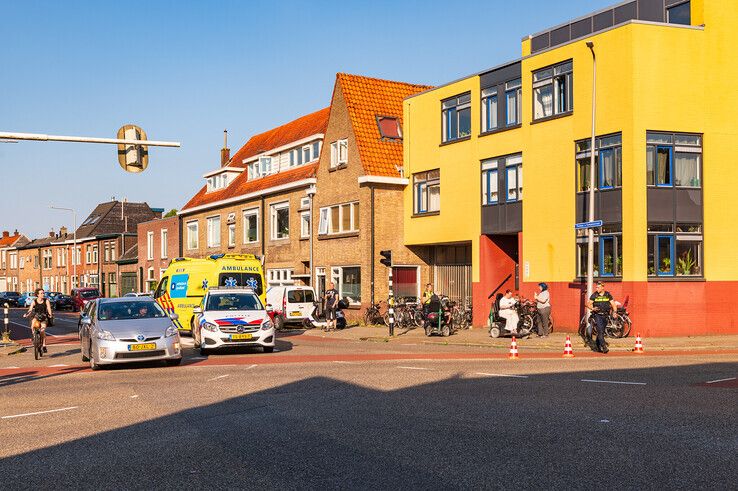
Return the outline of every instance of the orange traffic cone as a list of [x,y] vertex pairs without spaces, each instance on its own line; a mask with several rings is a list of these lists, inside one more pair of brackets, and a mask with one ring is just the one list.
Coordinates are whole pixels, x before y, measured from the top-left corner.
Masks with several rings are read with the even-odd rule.
[[567,335],[563,354],[563,357],[567,358],[571,358],[575,356],[574,355],[570,337],[571,336]]
[[640,333],[638,333],[636,338],[635,345],[633,352],[638,353],[644,353],[644,351]]
[[509,359],[515,359],[515,360],[519,359],[516,339],[513,335],[512,340],[509,352]]

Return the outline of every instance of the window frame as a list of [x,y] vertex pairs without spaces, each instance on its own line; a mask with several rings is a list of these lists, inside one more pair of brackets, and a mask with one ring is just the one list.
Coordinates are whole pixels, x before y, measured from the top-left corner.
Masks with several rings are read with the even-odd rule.
[[[187,222],[186,221],[187,241],[187,250],[195,250],[199,249],[199,220],[192,220]],[[194,241],[192,239],[194,235]],[[190,246],[194,243],[194,246]],[[191,227],[194,226],[194,228]]]
[[[505,203],[513,203],[522,201],[522,185],[523,169],[522,154],[515,154],[504,157],[505,166],[504,183],[504,187],[506,194]],[[516,185],[515,190],[515,199],[510,198],[509,178],[510,170],[515,168],[515,181]]]
[[[306,239],[310,237],[310,211],[301,211],[300,214],[300,239]],[[307,230],[306,232],[305,225],[307,222]]]
[[160,229],[160,257],[165,260],[168,256],[168,229]]
[[[617,280],[622,280],[623,276],[622,253],[622,222],[605,224],[594,231],[595,265],[595,277]],[[582,265],[582,253],[583,251],[585,260],[588,246],[587,241],[587,230],[578,230],[576,237],[576,274],[577,278],[581,279],[586,277],[586,266]],[[605,241],[613,241],[613,254],[612,273],[605,272],[605,249],[603,245]]]
[[[289,201],[284,201],[270,204],[270,239],[273,241],[289,240],[290,236],[290,205]],[[278,223],[279,211],[287,209],[287,230],[285,236],[279,237]]]
[[[222,223],[222,219],[220,215],[214,215],[206,218],[206,244],[207,248],[217,248],[222,246],[221,227]],[[214,224],[217,220],[218,225],[217,236],[217,242],[214,241],[215,237]]]
[[[254,244],[259,242],[260,237],[260,233],[259,220],[260,210],[258,207],[242,209],[243,231],[243,244]],[[255,223],[256,239],[252,241],[248,241],[248,234],[247,217],[251,216],[257,217]]]
[[[318,236],[332,236],[358,233],[360,229],[359,200],[347,202],[321,207],[319,213],[320,220]],[[350,211],[350,229],[346,231],[343,227],[344,219],[344,208],[348,204]],[[333,210],[338,208],[338,224],[337,231],[333,231]]]
[[[442,143],[449,143],[470,138],[472,130],[471,103],[471,92],[469,91],[443,100],[441,101],[442,137]],[[461,112],[469,111],[469,131],[465,134],[461,134]],[[451,120],[455,119],[456,135],[451,135]]]
[[[522,79],[518,78],[505,83],[505,123],[507,127],[519,125],[522,123]],[[515,101],[515,113],[516,117],[514,121],[510,121],[510,106],[509,101],[512,94]]]
[[[663,131],[647,131],[646,140],[646,178],[647,188],[699,189],[703,189],[704,145],[704,135],[700,133],[672,132]],[[676,174],[677,168],[676,161],[678,154],[690,154],[698,157],[697,176],[698,185],[691,185],[677,184]],[[669,183],[658,183],[659,167],[659,150],[669,150]],[[649,170],[649,153],[654,150],[654,167],[652,171]],[[685,138],[691,137],[696,139],[698,143],[678,142],[680,137]],[[650,172],[654,172],[654,183],[649,185],[648,181]],[[659,141],[668,139],[670,141]]]
[[[597,168],[597,172],[595,182],[595,191],[604,191],[618,189],[622,189],[622,170],[623,150],[622,133],[618,132],[599,136],[596,137],[595,146],[595,164]],[[590,168],[591,158],[591,139],[584,139],[575,142],[575,189],[577,194],[588,193],[589,179],[584,182],[581,181],[581,171],[582,167]],[[603,187],[604,168],[600,154],[612,151],[613,159],[615,163],[615,173],[616,183],[612,186]]]
[[[497,88],[488,88],[481,91],[482,132],[490,132],[496,130],[500,127],[498,119],[499,101]],[[492,125],[492,117],[494,120],[494,125]]]
[[[440,213],[441,207],[441,199],[440,190],[441,186],[440,169],[434,169],[413,174],[413,189],[414,215],[419,215]],[[439,189],[438,194],[438,209],[435,210],[429,209],[431,201],[430,198],[431,194],[428,190],[430,187]],[[423,189],[426,189],[425,193],[426,201],[423,206],[422,200],[423,194]],[[438,173],[438,176],[430,178],[431,173]]]
[[[671,5],[665,7],[665,19],[666,23],[670,24],[679,25],[692,25],[691,4],[691,0],[685,0],[685,1]],[[685,23],[676,22],[672,22],[671,17],[671,13],[676,9],[684,7],[685,5],[688,7],[689,17],[689,22]]]
[[153,260],[154,258],[154,232],[152,231],[148,231],[147,234],[147,260]]
[[[333,169],[346,165],[348,161],[348,139],[344,138],[335,141],[331,143],[331,155],[330,168]],[[343,151],[343,157],[341,156]]]
[[[499,159],[495,158],[493,159],[482,161],[482,168],[481,175],[482,179],[481,183],[482,189],[482,206],[488,206],[500,204],[499,193]],[[491,184],[494,183],[497,196],[493,201],[491,195]]]
[[[574,107],[573,74],[573,59],[570,59],[532,71],[532,99],[533,103],[532,112],[532,118],[534,122],[565,115],[573,113]],[[537,115],[537,94],[541,93],[541,89],[550,89],[551,97],[551,114],[545,114]],[[561,99],[560,87],[559,83],[562,79],[565,83],[565,97]],[[565,108],[560,107],[560,104],[563,99],[566,106]],[[541,101],[540,107],[545,111],[545,107]],[[536,76],[542,77],[537,81]]]
[[228,248],[232,248],[236,246],[236,224],[234,223],[228,223],[227,226]]

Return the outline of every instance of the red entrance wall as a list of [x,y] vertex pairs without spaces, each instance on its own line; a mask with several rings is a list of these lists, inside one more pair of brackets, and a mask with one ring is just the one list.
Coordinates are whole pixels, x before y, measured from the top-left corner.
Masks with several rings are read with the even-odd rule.
[[499,286],[509,274],[510,278],[500,287],[499,291],[504,292],[507,288],[515,290],[515,269],[520,252],[519,245],[522,241],[522,234],[515,236],[493,236],[481,235],[480,240],[480,281],[472,284],[473,306],[473,322],[475,326],[485,326],[493,299],[487,298],[493,290]]

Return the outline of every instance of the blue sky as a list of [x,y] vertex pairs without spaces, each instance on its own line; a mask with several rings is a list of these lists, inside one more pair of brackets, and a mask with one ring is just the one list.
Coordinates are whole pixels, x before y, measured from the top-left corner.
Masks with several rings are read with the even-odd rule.
[[49,2],[0,0],[0,43],[4,48],[0,63],[0,131],[112,137],[124,122],[142,125],[150,139],[182,141],[181,149],[151,149],[149,170],[139,175],[126,174],[118,165],[115,147],[106,145],[24,142],[0,145],[0,167],[4,185],[0,198],[0,229],[18,229],[33,238],[72,222],[67,214],[47,209],[49,204],[76,208],[82,220],[97,203],[114,197],[147,202],[153,207],[178,208],[204,183],[201,174],[218,166],[223,129],[229,129],[229,144],[233,153],[252,135],[328,105],[336,72],[346,72],[409,82],[438,85],[520,56],[521,37],[612,4],[616,0],[539,0],[442,2],[438,1],[202,1]]

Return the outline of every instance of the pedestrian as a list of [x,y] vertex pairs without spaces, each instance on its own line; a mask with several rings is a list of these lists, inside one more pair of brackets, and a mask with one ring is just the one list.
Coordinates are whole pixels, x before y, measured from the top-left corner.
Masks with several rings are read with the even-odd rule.
[[548,286],[545,282],[538,283],[539,292],[534,294],[534,298],[537,303],[538,337],[547,337],[549,333],[548,329],[549,329],[551,310],[550,297],[550,293],[548,290]]
[[334,283],[330,282],[328,288],[325,292],[324,297],[325,303],[326,327],[326,331],[335,330],[336,328],[336,313],[339,296]]
[[592,311],[591,315],[597,328],[597,342],[596,346],[597,350],[603,353],[608,353],[609,349],[604,339],[604,335],[611,313],[615,311],[616,307],[615,301],[610,293],[605,290],[604,284],[601,281],[596,284],[596,291],[592,294],[587,302],[587,308]]

